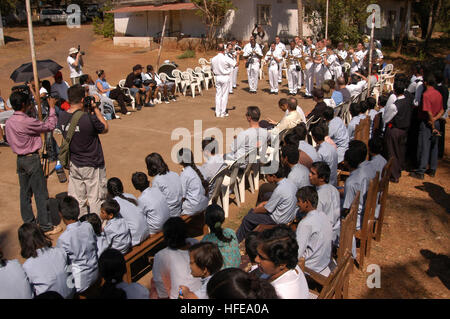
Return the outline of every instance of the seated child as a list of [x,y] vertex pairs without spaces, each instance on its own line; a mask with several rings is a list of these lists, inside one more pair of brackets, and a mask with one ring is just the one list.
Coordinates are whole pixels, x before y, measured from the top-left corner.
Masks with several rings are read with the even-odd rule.
[[108,190],[107,198],[116,200],[120,206],[120,214],[126,222],[131,234],[132,245],[134,246],[139,244],[149,237],[149,230],[144,216],[142,212],[142,208],[138,206],[138,202],[134,196],[123,192],[123,184],[119,178],[113,177],[108,180],[107,185],[107,192]]
[[330,184],[337,187],[337,176],[338,156],[337,149],[333,146],[325,142],[325,138],[328,134],[328,128],[325,124],[321,123],[314,127],[313,127],[311,132],[314,140],[317,144],[316,148],[319,155],[320,160],[327,163],[330,169]]
[[138,205],[142,210],[143,215],[145,216],[146,222],[149,228],[150,235],[155,234],[162,231],[162,228],[164,224],[170,216],[169,206],[168,205],[165,197],[157,187],[151,187],[146,174],[142,172],[135,172],[132,176],[132,182],[135,189],[141,191],[141,195],[138,199]]
[[100,298],[105,299],[149,299],[149,290],[140,284],[135,282],[129,283],[123,281],[123,277],[126,272],[126,265],[124,257],[122,253],[115,249],[109,248],[102,253],[99,259],[99,270],[101,278],[105,281],[103,285],[100,289]]
[[66,230],[59,237],[56,246],[64,249],[67,254],[71,264],[75,284],[76,292],[80,293],[85,291],[98,280],[98,272],[97,241],[97,237],[91,224],[87,222],[80,222],[78,219],[80,212],[78,201],[74,198],[70,196],[65,196],[59,203],[58,207],[60,216],[66,225]]
[[189,248],[190,262],[191,274],[196,278],[201,278],[202,284],[201,288],[195,291],[191,291],[187,286],[180,285],[180,299],[208,299],[207,292],[207,285],[212,276],[216,273],[221,270],[223,263],[222,255],[218,247],[215,243],[206,242],[202,242],[194,245]]
[[121,217],[120,212],[120,206],[116,200],[112,199],[107,199],[101,206],[101,210],[100,217],[103,221],[107,221],[104,227],[104,230],[109,247],[119,250],[122,254],[126,254],[130,250],[131,246],[131,236],[130,231],[125,220]]
[[305,266],[312,270],[325,276],[330,275],[330,268],[328,267],[332,258],[332,238],[333,234],[332,227],[329,218],[324,212],[317,210],[318,198],[317,192],[313,186],[308,186],[300,189],[297,193],[298,205],[300,209],[306,216],[300,222],[297,227],[296,234],[298,245],[298,254],[299,258],[305,258]]
[[62,248],[52,247],[52,241],[44,234],[36,223],[25,223],[18,229],[18,235],[21,248],[21,256],[27,260],[22,265],[31,286],[32,291],[35,296],[39,295],[48,291],[54,291],[59,293],[64,298],[72,298],[75,291],[73,285],[66,284],[70,281],[68,267],[68,260],[66,252]]
[[97,214],[93,213],[89,213],[79,218],[79,221],[82,222],[86,221],[90,223],[92,226],[97,237],[97,256],[99,257],[102,253],[104,251],[108,248],[109,248],[105,233],[102,230],[102,222],[100,218]]

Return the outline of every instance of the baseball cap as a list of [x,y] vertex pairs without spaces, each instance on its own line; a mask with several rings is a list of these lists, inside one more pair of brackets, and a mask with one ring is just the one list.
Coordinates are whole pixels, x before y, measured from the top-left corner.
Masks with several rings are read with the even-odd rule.
[[78,53],[78,49],[76,48],[70,48],[69,51],[69,55],[73,54]]

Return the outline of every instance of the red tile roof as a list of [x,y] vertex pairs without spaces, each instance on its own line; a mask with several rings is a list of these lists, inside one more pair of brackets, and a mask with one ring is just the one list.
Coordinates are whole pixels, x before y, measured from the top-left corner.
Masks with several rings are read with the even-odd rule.
[[118,8],[107,12],[110,13],[124,13],[131,12],[154,11],[162,11],[185,10],[192,10],[197,9],[195,5],[192,3],[175,3],[171,4],[167,4],[155,6],[156,5],[137,6],[133,6]]

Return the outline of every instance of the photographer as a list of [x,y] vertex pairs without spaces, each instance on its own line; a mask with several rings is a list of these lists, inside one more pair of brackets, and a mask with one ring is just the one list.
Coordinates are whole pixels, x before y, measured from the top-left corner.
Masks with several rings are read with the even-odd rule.
[[70,75],[72,85],[79,84],[79,79],[81,75],[83,75],[82,67],[84,66],[84,63],[82,58],[83,52],[80,52],[79,47],[78,48],[71,48],[69,51],[69,55],[67,59],[68,67],[69,65]]
[[40,159],[39,151],[42,146],[42,142],[40,134],[52,131],[55,128],[57,120],[55,112],[55,100],[51,98],[48,99],[50,109],[48,118],[44,123],[27,115],[27,111],[32,107],[30,101],[30,96],[22,92],[13,92],[10,97],[10,102],[14,110],[14,114],[10,117],[6,123],[6,135],[12,151],[17,155],[17,172],[19,177],[20,195],[20,207],[23,223],[36,222],[31,203],[31,198],[34,194],[37,210],[37,222],[42,230],[48,235],[52,235],[61,232],[62,228],[58,226],[54,227],[51,220],[50,213],[47,208],[48,194],[46,181]]
[[[108,132],[108,125],[101,113],[92,97],[85,97],[85,89],[80,85],[74,85],[68,89],[68,96],[70,107],[68,110],[60,113],[58,122],[58,126],[66,138],[72,117],[75,112],[86,112],[81,117],[78,123],[70,144],[70,153],[69,176],[68,194],[76,198],[80,206],[81,215],[87,214],[87,205],[91,213],[100,214],[100,207],[102,202],[106,197],[106,172],[102,146],[100,141],[99,134],[104,134]],[[87,101],[91,103],[84,103]]]

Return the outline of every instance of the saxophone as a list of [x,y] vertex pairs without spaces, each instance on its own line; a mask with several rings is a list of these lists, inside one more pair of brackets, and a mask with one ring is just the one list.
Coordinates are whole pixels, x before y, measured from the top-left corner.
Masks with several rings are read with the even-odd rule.
[[306,70],[306,61],[305,59],[303,47],[301,47],[301,57],[298,58],[298,62],[300,63],[300,66],[302,70]]

